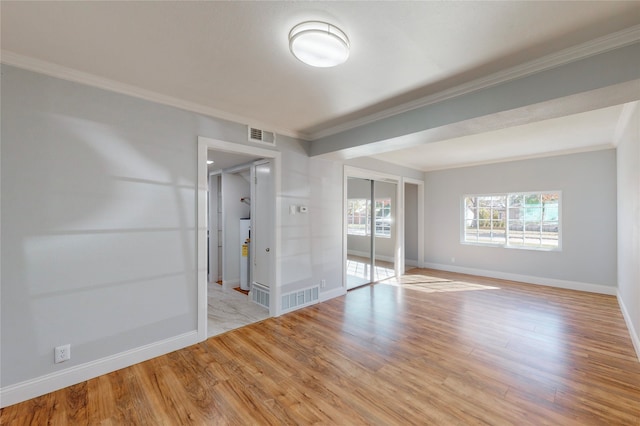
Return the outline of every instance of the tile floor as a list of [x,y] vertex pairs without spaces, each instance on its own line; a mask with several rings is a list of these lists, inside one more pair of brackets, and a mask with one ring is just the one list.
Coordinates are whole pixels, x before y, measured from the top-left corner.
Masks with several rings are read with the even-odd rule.
[[208,286],[208,325],[207,329],[208,337],[210,337],[256,322],[260,321],[269,317],[269,310],[251,301],[248,296],[242,294],[234,290],[223,291],[222,286],[216,283],[210,283]]

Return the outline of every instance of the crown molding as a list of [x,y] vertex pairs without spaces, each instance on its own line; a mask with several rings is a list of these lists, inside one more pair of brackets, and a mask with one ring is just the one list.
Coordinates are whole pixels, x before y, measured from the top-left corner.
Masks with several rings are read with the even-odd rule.
[[57,78],[131,96],[153,102],[212,117],[242,124],[249,124],[254,127],[266,129],[278,134],[300,139],[304,139],[303,135],[291,129],[275,129],[267,123],[262,123],[252,118],[229,113],[221,110],[141,88],[136,86],[123,83],[45,61],[22,55],[3,49],[0,53],[0,63],[24,69]]
[[270,124],[257,121],[249,117],[233,114],[200,104],[165,95],[70,68],[4,50],[0,52],[0,61],[3,63],[54,77],[103,89],[209,116],[242,124],[249,124],[255,127],[267,129],[281,135],[309,141],[313,141],[426,106],[520,78],[572,62],[632,44],[640,40],[640,24],[560,51],[489,75],[392,108],[316,132],[310,133],[281,128],[273,128]]
[[438,92],[392,108],[316,132],[300,134],[302,137],[312,141],[333,135],[380,120],[436,103],[530,75],[553,68],[623,47],[640,41],[640,25],[637,25],[542,57],[468,82],[443,91]]

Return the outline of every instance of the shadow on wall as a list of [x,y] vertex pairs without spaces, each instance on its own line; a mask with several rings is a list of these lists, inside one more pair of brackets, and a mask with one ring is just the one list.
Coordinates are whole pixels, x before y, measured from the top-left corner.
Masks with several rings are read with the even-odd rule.
[[[188,314],[190,296],[187,286],[176,286],[176,282],[195,283],[195,266],[194,186],[192,178],[178,175],[160,164],[171,164],[172,153],[130,141],[114,133],[109,126],[93,121],[63,116],[30,112],[20,120],[38,122],[32,128],[27,140],[9,125],[4,139],[2,160],[3,236],[2,270],[3,274],[2,345],[16,350],[3,350],[3,366],[13,366],[2,371],[3,387],[51,372],[52,352],[55,346],[70,343],[76,355],[64,368],[91,360],[82,347],[103,339],[121,341],[109,349],[114,353],[131,348],[123,346],[122,340],[128,340],[147,326]],[[157,293],[171,294],[161,305],[149,295]],[[36,362],[22,362],[25,353],[38,355]],[[37,143],[37,149],[25,145]],[[136,143],[144,149],[134,148]]]

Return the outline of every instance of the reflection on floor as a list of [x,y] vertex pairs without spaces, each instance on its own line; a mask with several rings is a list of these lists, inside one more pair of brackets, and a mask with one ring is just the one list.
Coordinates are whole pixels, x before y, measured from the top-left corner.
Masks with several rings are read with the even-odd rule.
[[227,291],[223,291],[222,286],[216,283],[210,283],[208,286],[208,327],[207,325],[208,338],[237,328],[269,318],[269,310],[253,302],[245,295],[233,290]]
[[[414,269],[399,277],[392,277],[379,283],[384,284],[401,287],[405,289],[417,290],[428,293],[453,292],[460,291],[485,290],[498,290],[501,288],[493,286],[453,279],[448,279],[444,277],[445,272],[439,272],[438,276],[429,275],[424,273],[426,269]],[[453,277],[457,278],[464,275],[459,274]]]
[[[347,288],[349,289],[357,287],[371,282],[370,275],[371,268],[369,259],[362,257],[349,255],[347,261],[347,269],[346,273],[347,277]],[[394,276],[395,274],[393,263],[384,261],[377,260],[375,263],[374,274],[374,282],[384,280]]]

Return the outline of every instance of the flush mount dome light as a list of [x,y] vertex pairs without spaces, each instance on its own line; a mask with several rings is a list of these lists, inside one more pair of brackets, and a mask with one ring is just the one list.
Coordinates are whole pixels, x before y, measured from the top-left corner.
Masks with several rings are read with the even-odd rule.
[[308,21],[299,24],[292,28],[289,34],[289,42],[290,50],[295,57],[306,64],[316,67],[332,67],[343,63],[348,59],[350,45],[347,37],[345,33],[335,26],[325,22],[317,21]]

